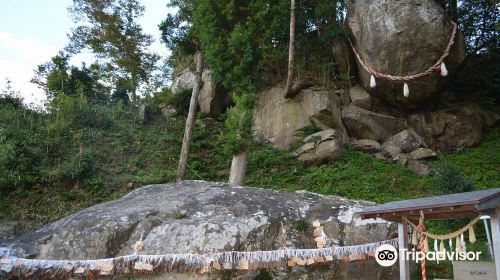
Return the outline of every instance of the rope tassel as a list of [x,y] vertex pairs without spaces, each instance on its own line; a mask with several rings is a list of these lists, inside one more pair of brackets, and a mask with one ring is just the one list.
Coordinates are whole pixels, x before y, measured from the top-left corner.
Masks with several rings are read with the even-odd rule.
[[405,81],[403,89],[403,93],[404,97],[407,97],[405,98],[409,97],[409,88],[407,83]]
[[415,228],[412,233],[412,236],[411,243],[413,246],[417,246],[418,245],[417,236],[417,231]]
[[441,77],[442,76],[444,77],[448,75],[448,71],[444,62],[442,62],[440,66]]
[[375,88],[376,86],[376,81],[374,75],[371,75],[370,80],[370,86],[371,88]]
[[440,245],[439,251],[442,253],[445,253],[446,251],[444,243],[444,240],[441,240]]
[[456,238],[456,250],[457,252],[461,252],[462,251],[462,247],[460,238],[458,235]]
[[474,228],[473,226],[470,226],[469,231],[469,241],[470,243],[474,243],[476,242],[476,238]]

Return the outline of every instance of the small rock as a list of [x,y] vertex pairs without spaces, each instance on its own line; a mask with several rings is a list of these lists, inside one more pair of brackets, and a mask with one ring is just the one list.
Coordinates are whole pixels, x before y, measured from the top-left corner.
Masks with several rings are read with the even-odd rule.
[[168,120],[176,116],[177,112],[175,108],[172,106],[168,105],[162,108],[161,107],[161,112],[164,117]]
[[336,130],[330,129],[313,134],[308,136],[303,140],[306,143],[293,153],[298,159],[302,161],[312,165],[326,162],[333,161],[341,157],[342,153],[342,141],[339,135]]
[[372,155],[377,159],[382,160],[387,160],[387,159],[382,152],[379,152]]
[[437,157],[437,156],[436,152],[430,149],[426,148],[419,148],[413,151],[409,154],[409,158],[414,160],[425,159],[433,158]]
[[414,173],[420,176],[428,176],[430,173],[430,168],[426,164],[419,160],[409,160],[407,168],[410,170]]
[[356,139],[352,140],[351,141],[351,147],[355,150],[361,151],[366,153],[370,153],[370,154],[379,152],[382,148],[381,144],[380,144],[376,141],[368,139],[354,140]]
[[358,85],[353,87],[349,90],[349,94],[351,102],[356,106],[367,110],[370,110],[372,105],[371,102],[371,98],[368,92]]
[[398,147],[402,153],[407,153],[411,152],[420,147],[426,147],[425,140],[412,129],[406,129],[397,134],[392,136],[384,142],[382,146],[384,150],[388,150],[389,147]]

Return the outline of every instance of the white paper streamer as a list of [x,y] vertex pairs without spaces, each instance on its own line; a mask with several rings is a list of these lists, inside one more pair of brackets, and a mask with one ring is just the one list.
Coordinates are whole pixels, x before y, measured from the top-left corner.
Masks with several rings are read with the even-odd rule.
[[370,80],[370,86],[371,88],[375,88],[376,86],[376,81],[374,75],[371,75]]
[[[212,262],[217,262],[220,264],[231,264],[234,269],[239,260],[244,259],[249,263],[255,265],[259,268],[266,268],[283,267],[287,266],[287,262],[290,258],[297,257],[304,259],[329,256],[340,258],[345,256],[366,254],[369,252],[375,252],[378,247],[383,244],[390,244],[397,248],[398,244],[397,238],[385,241],[367,244],[341,247],[337,246],[319,249],[288,249],[268,251],[238,252],[234,251],[205,254],[177,254],[155,255],[132,255],[113,258],[94,260],[42,260],[8,257],[3,259],[10,259],[11,265],[0,265],[0,278],[5,277],[17,277],[22,278],[28,275],[35,277],[41,275],[47,276],[48,274],[52,278],[64,278],[72,275],[73,271],[79,268],[83,268],[86,274],[90,270],[95,272],[98,263],[110,264],[114,267],[113,275],[132,274],[137,272],[129,270],[136,263],[152,264],[154,268],[154,273],[169,272],[194,272],[205,267],[210,266]],[[73,268],[68,272],[65,268],[65,265],[69,265]]]

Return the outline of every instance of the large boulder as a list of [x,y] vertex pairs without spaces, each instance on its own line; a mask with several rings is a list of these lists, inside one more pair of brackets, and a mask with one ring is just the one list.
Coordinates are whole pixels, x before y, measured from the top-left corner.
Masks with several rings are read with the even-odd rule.
[[259,99],[255,108],[253,130],[254,134],[259,140],[268,141],[272,143],[274,147],[283,149],[288,148],[301,140],[306,136],[306,130],[311,126],[315,125],[324,129],[336,129],[341,136],[344,142],[347,140],[347,134],[344,126],[342,122],[341,111],[341,103],[340,99],[334,92],[326,91],[321,91],[310,89],[302,90],[298,95],[291,99],[285,99],[284,96],[285,89],[281,87],[274,87],[259,94]]
[[430,112],[414,114],[409,117],[409,123],[425,140],[429,147],[444,153],[458,152],[468,147],[472,147],[478,145],[482,140],[484,135],[483,130],[495,124],[499,119],[498,115],[485,109],[473,104],[460,104],[451,106],[451,107]]
[[305,144],[295,151],[294,155],[298,157],[298,159],[310,165],[314,165],[329,162],[334,161],[341,157],[343,148],[341,137],[337,131],[332,129],[321,131],[308,136],[303,140]]
[[[231,103],[230,97],[227,93],[221,86],[214,82],[211,76],[210,70],[205,69],[202,74],[202,85],[199,92],[198,101],[200,111],[210,116],[216,116],[225,111],[225,110]],[[171,87],[172,94],[182,94],[186,92],[192,92],[195,81],[195,73],[189,69],[185,69],[173,80]]]
[[[279,229],[282,222],[287,234],[286,248],[316,248],[311,223],[314,219],[321,221],[325,233],[329,238],[328,246],[336,245],[345,246],[369,243],[394,238],[395,226],[380,219],[361,220],[356,212],[374,204],[332,196],[324,196],[302,191],[298,192],[281,192],[273,190],[245,187],[234,187],[226,184],[200,181],[183,181],[171,184],[145,186],[132,192],[118,200],[96,205],[62,219],[38,231],[0,243],[0,259],[7,250],[11,256],[39,259],[90,259],[114,257],[132,254],[133,246],[142,236],[144,253],[149,254],[192,253],[203,254],[234,250],[243,251],[274,250],[279,248],[280,238]],[[381,268],[373,259],[360,262],[345,263],[339,262],[316,266],[276,269],[268,271],[276,279],[399,279],[395,269]],[[157,279],[226,279],[229,272],[208,274],[163,274]],[[238,279],[254,279],[259,271],[236,271],[232,274]]]
[[[425,71],[441,57],[447,46],[451,36],[453,28],[452,24],[435,0],[391,0],[365,1],[347,0],[347,25],[357,51],[368,66],[382,73],[397,75],[406,75],[419,73]],[[409,82],[410,95],[407,99],[403,95],[403,83],[378,79],[374,94],[386,102],[401,108],[412,108],[437,95],[446,81],[440,74],[436,72],[424,78]],[[454,73],[465,57],[465,46],[463,36],[458,32],[453,46],[450,53],[445,62],[450,73]],[[362,67],[358,67],[361,84],[369,90],[370,76]]]
[[363,109],[352,104],[345,107],[342,111],[342,117],[345,125],[350,136],[357,139],[371,139],[379,142],[383,142],[391,136],[398,133],[407,127],[407,123],[405,119],[390,116],[377,113]]

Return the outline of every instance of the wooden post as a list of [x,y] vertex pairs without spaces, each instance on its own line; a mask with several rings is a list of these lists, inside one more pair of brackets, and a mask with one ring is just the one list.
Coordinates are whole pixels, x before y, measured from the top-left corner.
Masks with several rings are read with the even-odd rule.
[[247,150],[243,150],[245,151],[242,151],[238,154],[233,156],[229,180],[229,184],[236,186],[241,186],[244,184],[246,172],[247,164],[248,154]]
[[403,256],[401,255],[404,253],[403,250],[404,249],[408,250],[408,225],[404,219],[402,219],[401,223],[398,223],[398,230],[399,252],[399,256],[400,280],[410,280],[409,264],[409,260],[404,260]]
[[201,84],[203,65],[202,55],[200,51],[197,52],[196,73],[195,82],[193,88],[190,103],[188,115],[186,120],[186,124],[180,157],[176,176],[178,181],[183,180],[184,176],[185,176],[190,146],[192,132],[195,119],[198,96]]
[[490,216],[491,218],[490,222],[491,220],[492,239],[494,254],[495,265],[496,271],[497,279],[500,279],[500,206],[497,206],[494,211],[494,214]]

